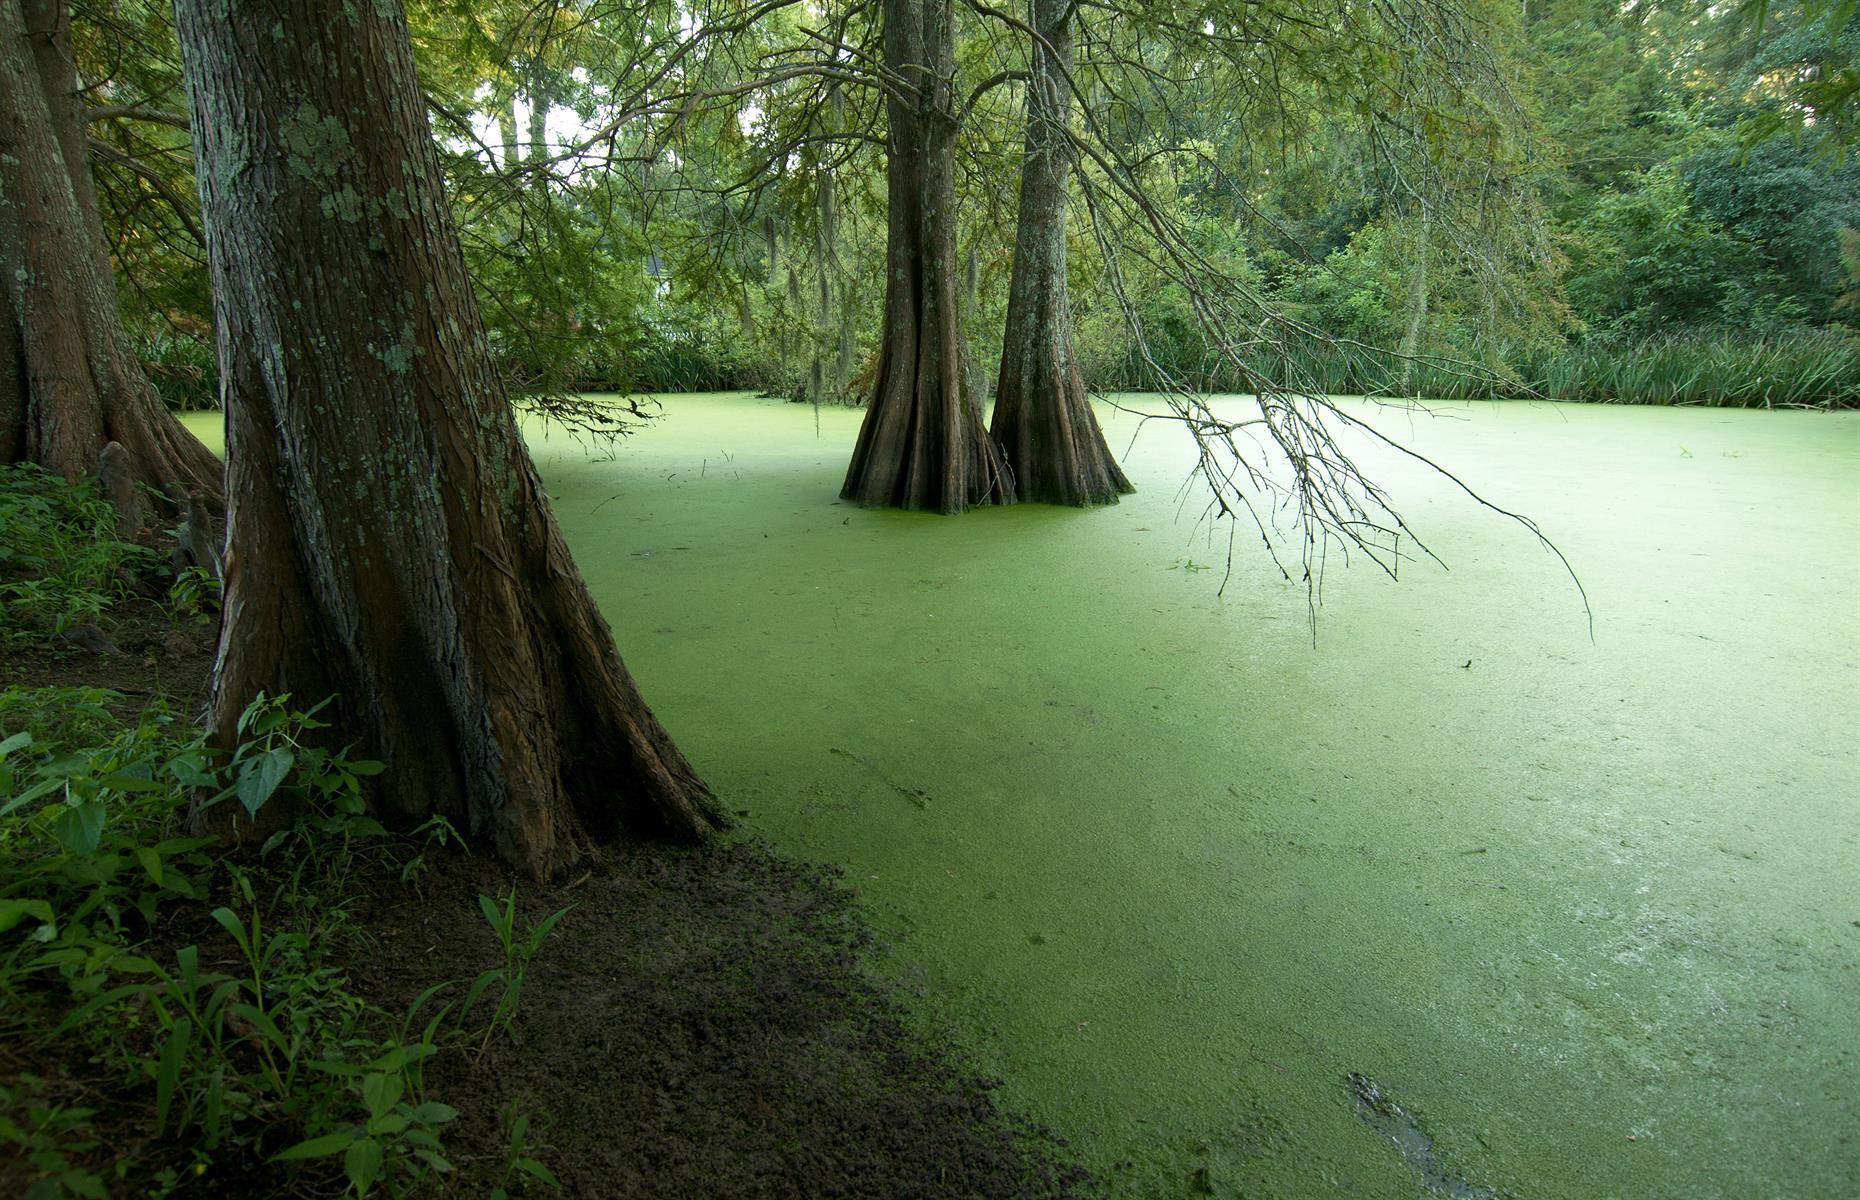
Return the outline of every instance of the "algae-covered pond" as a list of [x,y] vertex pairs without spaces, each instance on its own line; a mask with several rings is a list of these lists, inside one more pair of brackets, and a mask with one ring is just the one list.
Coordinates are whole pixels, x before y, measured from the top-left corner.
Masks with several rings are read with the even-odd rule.
[[1223,595],[1224,534],[1197,527],[1182,433],[1101,412],[1139,494],[1096,512],[1026,506],[950,519],[855,509],[834,500],[860,414],[739,397],[687,396],[609,459],[541,433],[532,440],[567,535],[649,700],[747,829],[791,853],[843,863],[930,1020],[950,1023],[1015,1106],[1054,1127],[1116,1195],[1652,1197],[1840,1197],[1860,1194],[1860,560],[1860,418],[1843,415],[1542,405],[1442,406],[1434,419],[1384,409],[1372,417],[1543,526],[1575,563],[1594,605],[1594,640],[1569,579],[1527,534],[1416,471],[1387,462],[1408,516],[1452,570],[1414,563],[1397,585],[1363,566],[1329,572],[1314,648],[1304,598],[1244,536]]

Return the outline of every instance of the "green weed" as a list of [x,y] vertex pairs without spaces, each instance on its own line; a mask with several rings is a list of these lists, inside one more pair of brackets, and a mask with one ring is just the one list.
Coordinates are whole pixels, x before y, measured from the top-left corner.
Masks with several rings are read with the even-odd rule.
[[188,626],[210,625],[217,621],[221,609],[222,581],[205,567],[190,566],[184,568],[175,575],[167,590],[166,606],[171,624],[178,629]]
[[548,1167],[529,1152],[529,1114],[515,1112],[514,1103],[506,1115],[510,1130],[510,1140],[500,1180],[489,1194],[489,1200],[509,1200],[511,1186],[524,1175],[551,1188],[560,1188],[560,1181]]
[[95,1109],[72,1106],[52,1100],[46,1094],[46,1081],[33,1074],[20,1074],[10,1084],[0,1083],[0,1148],[32,1169],[38,1177],[26,1190],[22,1200],[57,1200],[65,1196],[101,1199],[109,1195],[105,1180],[80,1164],[84,1157],[99,1146],[91,1125]]
[[572,906],[559,909],[524,932],[518,930],[514,888],[501,905],[484,895],[477,897],[480,909],[498,938],[503,956],[502,965],[482,971],[468,990],[459,1010],[462,1020],[493,987],[498,988],[497,997],[480,1046],[480,1055],[488,1047],[493,1036],[500,1030],[511,1037],[528,966],[548,936]]
[[158,568],[160,562],[151,550],[116,539],[114,511],[89,483],[72,483],[31,464],[0,465],[0,643],[38,643],[80,625],[98,623],[111,605],[127,592],[136,573]]

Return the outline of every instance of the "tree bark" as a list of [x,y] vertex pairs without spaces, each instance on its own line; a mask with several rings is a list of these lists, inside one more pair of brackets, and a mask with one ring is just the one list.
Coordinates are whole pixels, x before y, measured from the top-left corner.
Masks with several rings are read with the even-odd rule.
[[1402,359],[1401,390],[1404,395],[1413,394],[1414,388],[1415,356],[1419,353],[1429,308],[1430,290],[1429,274],[1431,250],[1431,208],[1424,200],[1420,207],[1419,228],[1415,238],[1413,259],[1410,271],[1406,326],[1397,351]]
[[697,837],[723,825],[723,811],[642,699],[561,537],[492,361],[446,197],[399,4],[304,0],[263,6],[218,0],[181,0],[176,14],[191,102],[228,407],[230,518],[223,627],[212,693],[213,724],[228,742],[240,712],[260,690],[312,700],[338,693],[338,732],[388,762],[370,799],[377,812],[412,822],[439,813],[515,867],[542,879],[574,863],[589,841],[627,829]]
[[[13,309],[10,288],[0,282],[0,465],[19,461],[24,452],[27,410],[26,370],[17,319]],[[11,270],[5,263],[9,256],[0,252],[0,270]],[[7,236],[4,222],[0,222],[0,237]]]
[[1080,506],[1111,503],[1134,489],[1111,454],[1090,406],[1075,350],[1067,280],[1067,189],[1073,154],[1068,131],[1072,113],[1070,0],[1030,0],[1032,24],[1046,40],[1032,47],[1032,71],[1027,87],[1027,120],[1014,256],[992,430],[1009,462],[1020,500]]
[[959,318],[959,280],[955,247],[953,64],[952,16],[948,0],[884,0],[884,56],[887,65],[915,96],[888,95],[888,237],[885,315],[875,379],[841,496],[864,505],[958,513],[974,505],[1012,502],[1016,492],[1005,460],[984,425],[981,401],[970,384]]
[[127,477],[165,498],[170,512],[185,507],[187,492],[200,493],[217,511],[223,494],[220,462],[169,413],[147,381],[122,326],[88,158],[66,9],[54,0],[0,0],[0,285],[8,294],[1,305],[0,364],[0,457],[32,461],[73,479],[96,474],[106,444],[121,444]]

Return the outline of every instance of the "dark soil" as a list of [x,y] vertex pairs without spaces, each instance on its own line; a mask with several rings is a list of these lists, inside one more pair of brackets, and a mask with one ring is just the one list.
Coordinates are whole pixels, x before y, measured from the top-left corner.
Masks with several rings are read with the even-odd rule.
[[[758,844],[739,844],[689,851],[637,845],[612,849],[587,875],[562,888],[519,890],[519,928],[572,905],[527,972],[513,1042],[497,1036],[480,1062],[456,1049],[429,1064],[429,1093],[467,1112],[448,1132],[448,1145],[478,1158],[460,1181],[460,1194],[480,1194],[502,1171],[512,1113],[534,1113],[532,1133],[570,1197],[1021,1197],[1069,1195],[1083,1176],[1059,1164],[1054,1141],[1005,1117],[989,1098],[989,1086],[907,1031],[895,999],[861,970],[867,936],[848,893],[829,872],[784,860]],[[480,864],[458,859],[442,865],[417,899],[392,899],[375,917],[378,945],[351,969],[360,990],[395,1010],[439,978],[467,979],[503,959],[476,896],[504,894],[508,878]]]
[[0,663],[0,688],[67,686],[111,689],[125,695],[127,715],[134,715],[152,698],[163,697],[175,713],[192,717],[204,703],[216,645],[216,632],[212,624],[173,624],[163,603],[139,590],[114,604],[104,626],[79,626],[38,646],[6,646]]
[[[1058,1141],[995,1106],[990,1083],[965,1070],[955,1054],[908,1029],[899,996],[864,969],[870,935],[835,870],[792,862],[753,842],[688,849],[636,844],[608,848],[581,876],[554,888],[517,887],[520,931],[565,906],[570,909],[528,968],[512,1035],[442,1050],[427,1065],[428,1096],[462,1111],[444,1131],[448,1155],[457,1166],[446,1193],[481,1198],[506,1179],[514,1118],[529,1115],[529,1154],[547,1164],[569,1197],[752,1198],[1064,1197],[1086,1185],[1084,1173],[1065,1164]],[[456,1000],[480,971],[503,964],[502,949],[478,907],[479,894],[502,898],[516,884],[499,867],[467,855],[429,856],[429,869],[414,884],[383,876],[367,882],[353,912],[366,936],[347,961],[354,990],[391,1014],[405,1013],[421,991],[454,980],[438,1001]],[[209,627],[172,628],[158,605],[122,605],[99,637],[15,655],[0,665],[0,686],[91,686],[124,692],[129,711],[162,694],[176,713],[193,715],[203,701],[214,644]],[[301,1188],[256,1165],[250,1174],[216,1172],[213,1196],[248,1197],[296,1194]],[[167,929],[145,952],[171,958],[170,939],[208,941],[202,928]],[[83,1064],[10,1064],[52,1074],[85,1075]],[[510,1181],[518,1195],[551,1195],[550,1189]],[[466,1020],[488,1023],[488,1003]]]

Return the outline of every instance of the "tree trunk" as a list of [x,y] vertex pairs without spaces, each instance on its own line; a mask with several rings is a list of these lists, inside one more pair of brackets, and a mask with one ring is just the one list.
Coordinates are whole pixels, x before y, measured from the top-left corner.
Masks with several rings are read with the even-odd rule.
[[[0,465],[19,461],[24,452],[27,410],[26,371],[18,323],[13,310],[10,288],[0,283]],[[0,253],[0,270],[11,270],[6,265],[7,254]],[[6,236],[4,226],[0,223],[0,236]]]
[[1419,225],[1409,283],[1407,324],[1399,348],[1402,359],[1401,391],[1405,395],[1414,393],[1415,356],[1419,353],[1429,308],[1430,290],[1429,274],[1431,249],[1431,208],[1423,201],[1420,210]]
[[188,491],[199,493],[217,510],[222,496],[220,462],[169,413],[147,381],[122,326],[86,149],[67,10],[53,0],[0,0],[0,287],[7,291],[0,319],[0,454],[6,460],[27,459],[74,479],[96,474],[106,444],[117,442],[128,479],[165,497],[170,511],[184,509]]
[[888,233],[886,302],[878,364],[868,406],[841,495],[861,504],[958,513],[973,505],[1012,502],[1015,488],[1005,460],[984,426],[980,399],[971,388],[959,318],[959,281],[955,248],[953,70],[953,31],[949,0],[884,0],[884,56],[887,65],[916,95],[911,101],[892,93],[888,98]]
[[697,837],[724,824],[723,811],[643,701],[560,535],[490,355],[446,197],[399,4],[309,0],[265,6],[182,0],[176,15],[191,100],[227,399],[230,509],[224,621],[212,693],[212,719],[224,743],[259,690],[311,700],[338,693],[338,732],[389,763],[370,798],[377,812],[411,821],[439,813],[531,877],[544,878],[575,862],[588,841],[625,829]]
[[1032,72],[1027,87],[1027,122],[1015,250],[992,430],[1011,466],[1019,500],[1080,506],[1109,503],[1134,490],[1112,456],[1090,406],[1075,352],[1067,282],[1066,206],[1073,153],[1067,132],[1072,113],[1070,0],[1031,0],[1032,24],[1047,41],[1032,48]]
[[507,171],[519,166],[523,158],[520,146],[516,113],[516,97],[513,92],[512,98],[498,109],[497,118],[502,152],[501,167]]

